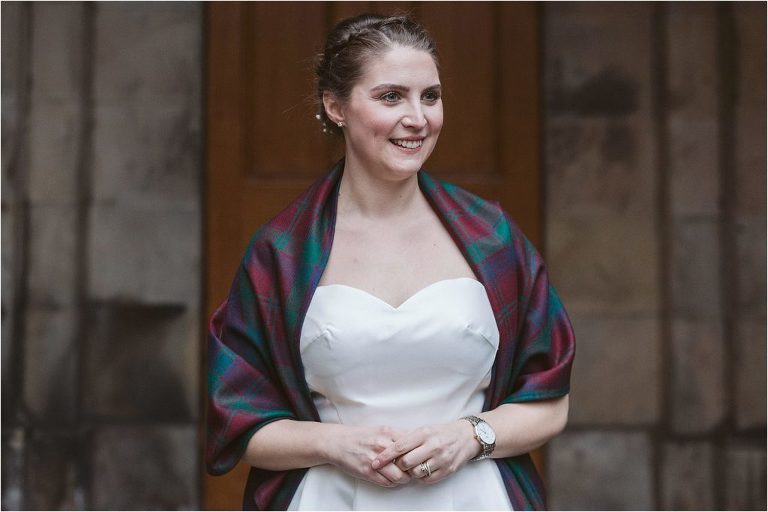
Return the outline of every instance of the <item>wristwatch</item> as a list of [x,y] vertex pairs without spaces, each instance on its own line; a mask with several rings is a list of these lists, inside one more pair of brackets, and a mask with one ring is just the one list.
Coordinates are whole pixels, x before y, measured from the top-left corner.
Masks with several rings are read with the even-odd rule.
[[474,461],[489,458],[496,445],[496,434],[492,427],[484,420],[476,416],[469,415],[461,418],[468,421],[473,425],[475,432],[475,437],[481,445],[482,449],[479,455],[470,460]]

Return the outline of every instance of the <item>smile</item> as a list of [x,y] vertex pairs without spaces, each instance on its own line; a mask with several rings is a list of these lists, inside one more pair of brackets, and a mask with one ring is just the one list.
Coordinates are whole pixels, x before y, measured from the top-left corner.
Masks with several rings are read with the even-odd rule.
[[390,142],[398,146],[409,149],[415,149],[421,147],[424,139],[415,140],[395,139],[390,139]]

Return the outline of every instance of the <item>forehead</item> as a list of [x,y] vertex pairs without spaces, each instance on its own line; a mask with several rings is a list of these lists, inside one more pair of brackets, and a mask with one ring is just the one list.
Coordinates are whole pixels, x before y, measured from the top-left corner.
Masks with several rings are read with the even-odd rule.
[[429,86],[439,83],[439,74],[431,54],[423,50],[399,46],[395,46],[384,53],[371,57],[363,68],[363,73],[359,82],[363,86],[373,86],[384,83],[394,83],[404,85],[418,85]]

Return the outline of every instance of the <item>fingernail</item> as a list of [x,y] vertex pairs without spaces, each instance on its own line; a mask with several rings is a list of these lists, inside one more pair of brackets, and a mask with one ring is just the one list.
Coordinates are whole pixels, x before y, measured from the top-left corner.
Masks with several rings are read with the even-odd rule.
[[377,459],[375,459],[372,464],[373,469],[377,469],[379,468],[381,464],[379,460]]

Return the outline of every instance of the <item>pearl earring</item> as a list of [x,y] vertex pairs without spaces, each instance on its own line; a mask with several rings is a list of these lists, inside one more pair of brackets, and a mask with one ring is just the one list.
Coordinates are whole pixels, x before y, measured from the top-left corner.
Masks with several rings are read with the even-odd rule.
[[343,127],[344,125],[342,121],[338,121],[337,124],[339,128]]

